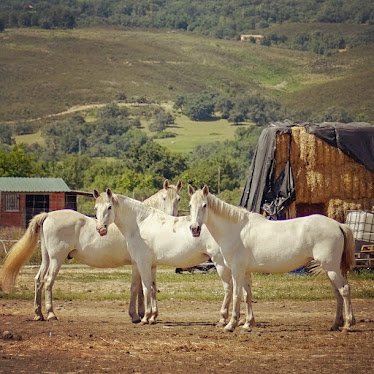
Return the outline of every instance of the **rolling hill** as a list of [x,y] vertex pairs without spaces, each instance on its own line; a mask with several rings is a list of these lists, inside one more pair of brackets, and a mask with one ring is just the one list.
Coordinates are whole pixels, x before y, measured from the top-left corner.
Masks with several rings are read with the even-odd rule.
[[110,28],[94,28],[66,30],[8,29],[0,34],[0,78],[4,89],[0,90],[0,122],[34,119],[65,111],[74,106],[110,102],[120,93],[125,93],[129,99],[143,97],[156,102],[174,101],[178,96],[188,93],[207,91],[223,92],[238,91],[275,98],[285,106],[285,117],[288,110],[300,110],[318,112],[334,107],[343,108],[353,115],[360,115],[369,121],[374,122],[373,95],[373,69],[372,65],[374,50],[372,45],[350,50],[327,57],[311,53],[230,40],[215,39],[183,31],[174,32],[149,30]]

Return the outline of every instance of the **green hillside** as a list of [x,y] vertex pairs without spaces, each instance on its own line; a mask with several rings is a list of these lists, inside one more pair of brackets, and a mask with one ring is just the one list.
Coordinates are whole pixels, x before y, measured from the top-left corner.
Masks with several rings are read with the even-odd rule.
[[[291,111],[303,110],[318,113],[334,107],[343,108],[351,114],[374,122],[373,97],[373,44],[328,56],[319,56],[312,53],[231,40],[215,39],[181,31],[176,32],[131,29],[97,28],[65,30],[7,29],[0,34],[0,55],[1,63],[0,78],[4,89],[0,90],[0,122],[36,119],[65,111],[74,106],[109,102],[115,99],[118,94],[125,93],[129,100],[144,97],[149,101],[161,102],[174,100],[180,95],[205,91],[224,92],[243,92],[249,95],[260,94],[277,100],[285,106],[285,116]],[[355,30],[366,25],[354,25]],[[339,27],[353,27],[348,24]]]

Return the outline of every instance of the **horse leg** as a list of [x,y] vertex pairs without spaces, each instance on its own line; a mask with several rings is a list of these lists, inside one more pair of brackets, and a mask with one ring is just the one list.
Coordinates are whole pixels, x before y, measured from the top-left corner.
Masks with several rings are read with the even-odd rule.
[[151,264],[147,264],[143,263],[138,263],[138,267],[141,278],[142,285],[144,294],[145,306],[145,312],[144,316],[141,321],[142,324],[148,324],[152,314],[153,297],[154,293],[155,287],[152,277],[152,268]]
[[214,262],[217,272],[221,279],[223,285],[224,293],[224,297],[222,305],[220,311],[220,319],[217,326],[223,327],[227,324],[227,320],[229,315],[229,307],[231,302],[233,291],[232,278],[230,269],[223,264],[223,261],[217,262],[212,257],[212,261]]
[[137,294],[138,300],[138,314],[140,318],[143,318],[145,313],[145,308],[144,295],[141,280],[140,276],[138,282],[138,296]]
[[252,331],[252,327],[255,326],[255,320],[252,307],[252,302],[251,281],[251,275],[250,273],[247,277],[247,281],[245,282],[243,287],[244,291],[246,310],[246,318],[244,323],[243,328],[245,331],[250,332]]
[[153,285],[151,301],[152,306],[152,313],[151,317],[149,321],[150,324],[154,324],[156,323],[156,319],[158,315],[157,298],[157,293],[156,274],[156,266],[152,266],[152,270],[151,268],[152,273],[152,277]]
[[225,326],[224,331],[233,332],[238,324],[240,316],[240,311],[241,293],[245,280],[243,274],[237,271],[236,266],[232,268],[233,290],[233,304],[232,315],[229,323]]
[[[355,324],[355,319],[352,310],[351,300],[350,293],[350,287],[347,281],[339,271],[329,270],[327,274],[332,284],[336,294],[337,300],[336,318],[334,323],[331,328],[332,331],[335,331],[339,329],[339,327],[343,327],[343,329],[348,330]],[[344,308],[344,314],[343,311],[343,306]]]
[[[137,267],[134,263],[132,266],[132,276],[130,297],[129,310],[129,314],[133,323],[138,323],[142,320],[141,319],[136,311],[136,299],[139,293],[139,289],[141,288],[141,278]],[[143,317],[144,315],[144,298],[143,300]]]
[[35,315],[34,319],[38,321],[38,320],[43,321],[44,319],[42,312],[42,292],[44,284],[44,279],[46,275],[48,269],[49,263],[49,258],[47,252],[42,249],[42,262],[38,272],[36,276],[35,277],[35,288],[34,305],[34,309]]
[[47,320],[57,320],[57,318],[53,310],[52,290],[55,279],[59,271],[61,266],[61,262],[56,259],[53,259],[50,264],[48,272],[45,283],[45,296],[47,315]]

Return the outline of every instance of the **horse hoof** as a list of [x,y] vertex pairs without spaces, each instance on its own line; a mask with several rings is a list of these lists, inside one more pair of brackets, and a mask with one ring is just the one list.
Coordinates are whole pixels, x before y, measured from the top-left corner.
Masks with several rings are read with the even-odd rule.
[[339,325],[334,324],[334,325],[331,326],[330,331],[339,331]]
[[137,324],[141,322],[141,319],[139,318],[134,318],[133,320],[132,318],[132,323]]
[[243,327],[243,331],[248,332],[252,332],[252,327],[247,325],[248,326],[244,325]]
[[57,320],[57,317],[53,314],[51,315],[49,315],[47,319],[48,321],[52,321]]
[[44,321],[44,317],[41,315],[36,315],[34,318],[35,321]]
[[149,321],[145,319],[142,319],[140,323],[140,325],[145,325],[149,324]]
[[234,327],[227,326],[222,330],[227,333],[232,333],[234,331]]

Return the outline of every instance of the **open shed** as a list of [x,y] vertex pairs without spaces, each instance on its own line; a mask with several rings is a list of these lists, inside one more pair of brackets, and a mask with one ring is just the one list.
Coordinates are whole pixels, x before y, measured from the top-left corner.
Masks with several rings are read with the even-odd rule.
[[34,178],[12,177],[0,177],[0,227],[6,227],[13,226],[25,228],[32,217],[41,212],[46,212],[68,208],[76,210],[77,205],[76,192],[71,190],[61,178]]
[[293,123],[289,121],[272,123],[261,133],[240,202],[240,205],[254,212],[265,213],[274,219],[298,217],[314,213],[320,213],[341,222],[345,222],[347,211],[352,210],[374,211],[374,126],[367,123],[323,123],[319,124],[311,123]]

